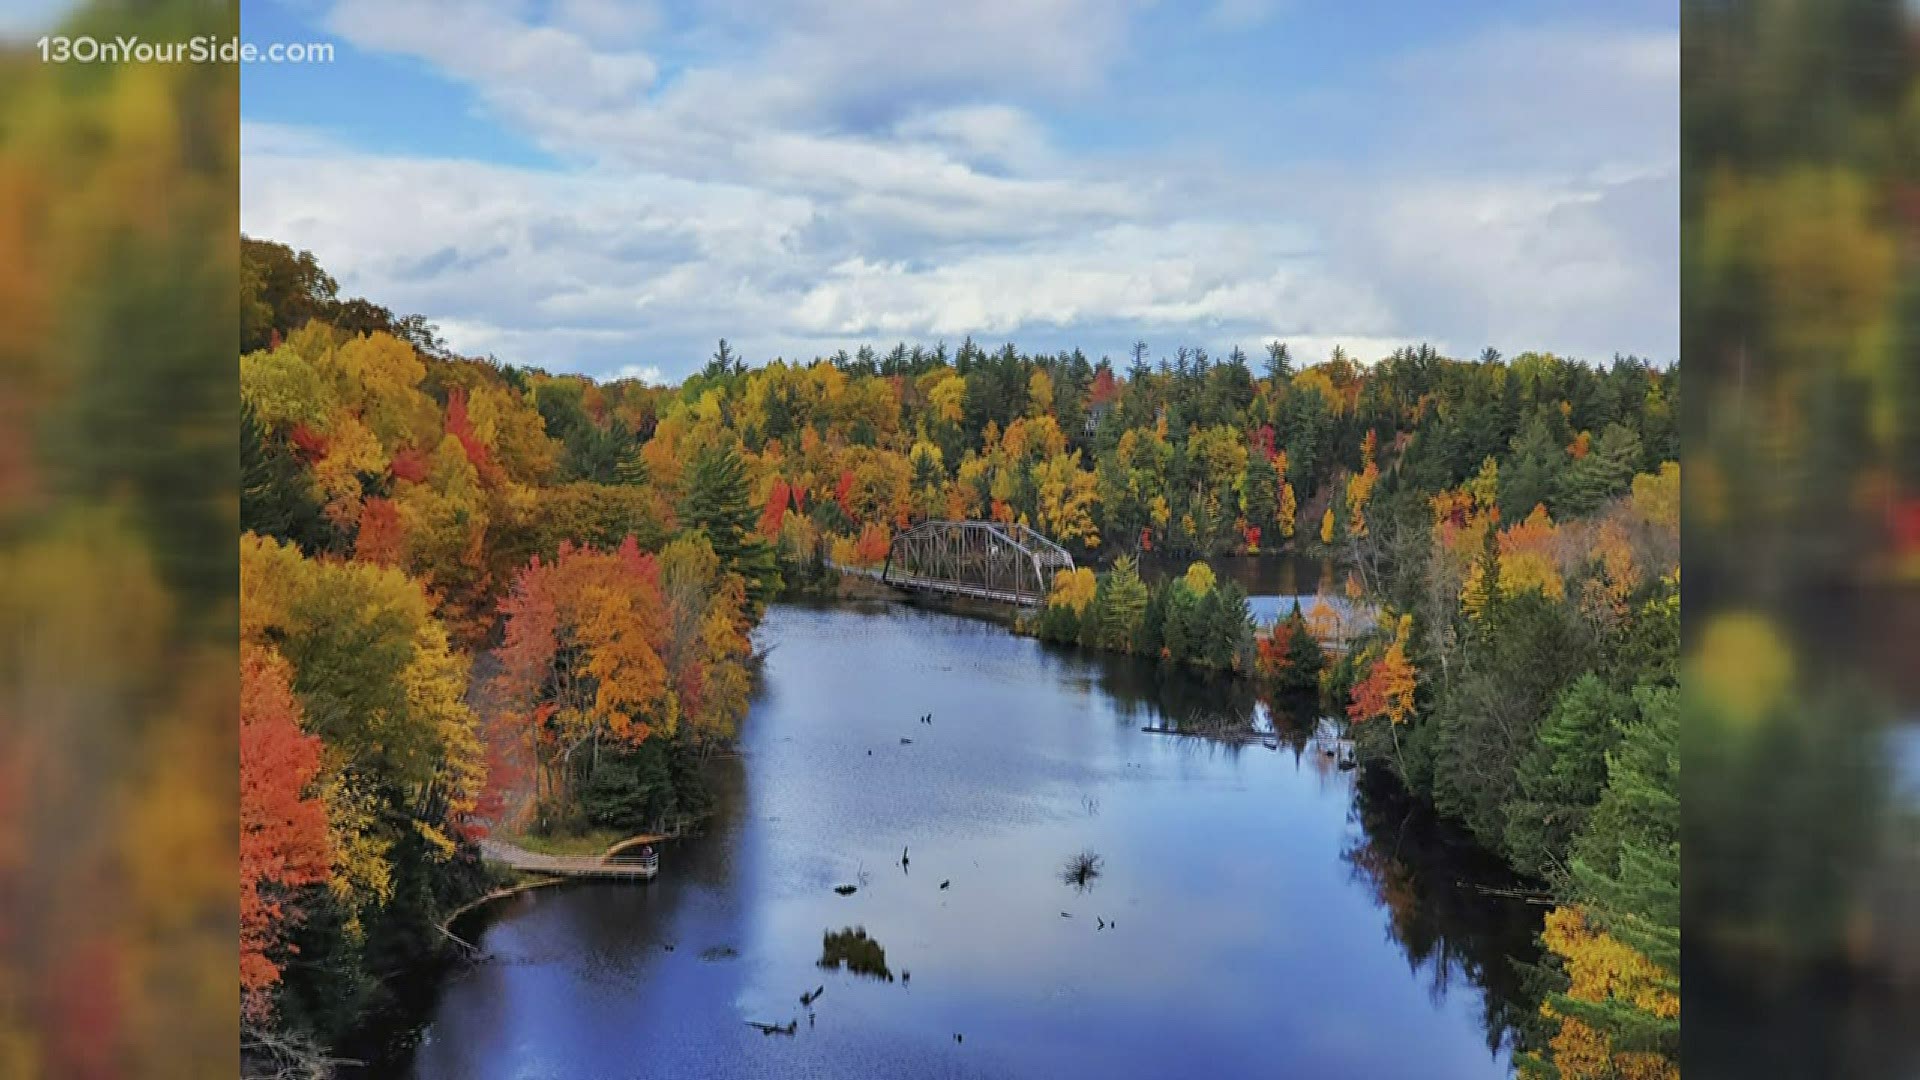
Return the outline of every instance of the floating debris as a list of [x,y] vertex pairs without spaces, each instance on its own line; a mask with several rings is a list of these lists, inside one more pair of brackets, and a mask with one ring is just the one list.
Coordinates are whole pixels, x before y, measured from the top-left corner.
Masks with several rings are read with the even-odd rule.
[[857,891],[858,886],[850,884],[842,884],[834,888],[834,891],[841,896],[851,895]]
[[713,946],[702,951],[700,958],[706,961],[713,961],[737,958],[739,954],[738,950],[731,946]]
[[939,890],[947,890],[951,883],[950,879],[942,881],[939,885]]
[[774,1024],[748,1020],[746,1023],[760,1030],[764,1036],[777,1034],[791,1036],[797,1032],[797,1018],[784,1025]]
[[1089,850],[1084,850],[1067,859],[1061,875],[1064,882],[1084,891],[1089,888],[1102,872],[1103,858]]

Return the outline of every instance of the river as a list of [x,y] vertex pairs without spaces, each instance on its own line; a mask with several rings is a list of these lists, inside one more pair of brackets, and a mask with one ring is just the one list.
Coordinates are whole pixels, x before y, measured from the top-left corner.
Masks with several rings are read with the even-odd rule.
[[[1541,909],[1490,895],[1471,883],[1509,885],[1497,866],[1428,817],[1337,767],[1334,735],[1281,722],[1274,737],[1231,741],[1143,732],[1142,727],[1202,726],[1252,732],[1272,727],[1245,682],[1166,675],[1144,662],[1051,648],[985,621],[889,602],[774,606],[756,637],[769,653],[736,757],[720,763],[721,809],[701,838],[664,846],[660,877],[648,884],[567,884],[501,900],[461,927],[486,958],[453,969],[438,987],[412,1053],[375,1071],[427,1080],[502,1077],[1099,1077],[1238,1076],[1485,1078],[1510,1076],[1505,1023],[1524,1009],[1512,960],[1529,960]],[[862,972],[821,967],[827,936],[863,955]],[[1070,882],[1064,864],[1081,850],[1100,856],[1097,876]],[[797,1024],[794,1035],[765,1034],[748,1023]],[[810,1010],[799,998],[824,986]]]

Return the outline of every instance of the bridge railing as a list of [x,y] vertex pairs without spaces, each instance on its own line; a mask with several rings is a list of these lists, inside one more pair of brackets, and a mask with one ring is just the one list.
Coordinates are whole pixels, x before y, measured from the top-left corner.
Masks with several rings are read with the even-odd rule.
[[881,581],[913,588],[934,588],[1020,603],[1042,603],[1051,588],[1054,573],[1074,568],[1072,556],[1062,547],[1025,525],[972,521],[928,521],[912,527],[894,538],[881,573]]

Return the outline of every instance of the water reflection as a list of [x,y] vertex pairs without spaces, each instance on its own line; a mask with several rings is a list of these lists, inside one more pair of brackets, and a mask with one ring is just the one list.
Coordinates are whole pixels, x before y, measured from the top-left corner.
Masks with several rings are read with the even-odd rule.
[[[1444,833],[1353,786],[1309,712],[1273,707],[1243,683],[1201,680],[1131,660],[1048,649],[989,624],[901,606],[775,608],[762,632],[772,652],[720,816],[705,838],[666,847],[660,877],[644,886],[578,884],[510,899],[465,934],[492,958],[446,979],[410,1066],[413,1077],[882,1075],[905,1077],[1216,1076],[1506,1077],[1511,1072],[1503,1035],[1522,1006],[1512,958],[1529,959],[1538,911],[1455,883],[1493,881]],[[1097,888],[1063,889],[1064,855],[1099,853]],[[818,989],[792,1038],[765,1038],[748,1023],[792,1024],[797,995]],[[1247,737],[1211,738],[1141,731],[1206,727]],[[912,873],[894,871],[910,848]]]
[[[870,937],[864,927],[851,927],[824,934],[819,967],[834,970],[844,969],[853,973],[892,982],[895,976],[888,967],[884,948]],[[803,1005],[811,1002],[803,999]]]
[[1443,996],[1457,983],[1485,989],[1482,1023],[1490,1049],[1498,1049],[1538,1020],[1533,1006],[1539,998],[1527,986],[1540,955],[1534,938],[1541,916],[1528,908],[1545,901],[1501,862],[1475,846],[1465,833],[1377,775],[1361,774],[1352,811],[1363,833],[1344,853],[1356,880],[1366,883],[1389,914],[1389,932],[1405,953],[1410,969],[1422,976],[1435,996]]

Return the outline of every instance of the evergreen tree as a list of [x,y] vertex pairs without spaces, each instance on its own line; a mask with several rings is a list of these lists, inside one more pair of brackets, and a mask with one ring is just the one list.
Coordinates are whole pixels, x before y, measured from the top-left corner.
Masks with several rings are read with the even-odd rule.
[[240,434],[241,488],[240,499],[240,529],[293,542],[309,555],[338,550],[344,541],[311,491],[304,469],[286,442],[263,429],[251,408],[242,407]]
[[1293,371],[1289,347],[1283,342],[1276,340],[1267,345],[1268,359],[1266,363],[1267,378],[1277,387],[1283,386],[1292,380]]
[[1199,600],[1181,580],[1173,580],[1166,587],[1166,605],[1162,636],[1162,643],[1169,659],[1177,663],[1186,663],[1195,657],[1194,613]]
[[1139,631],[1135,639],[1133,652],[1138,655],[1158,657],[1165,647],[1165,628],[1168,610],[1170,587],[1163,583],[1151,588],[1143,612]]
[[773,549],[754,532],[758,514],[752,506],[742,461],[732,444],[715,444],[698,451],[690,467],[686,493],[678,508],[681,523],[686,529],[703,531],[725,567],[745,578],[749,597],[758,610],[781,588]]
[[1286,665],[1275,683],[1276,689],[1284,695],[1303,698],[1318,696],[1321,674],[1327,662],[1324,651],[1306,623],[1297,598],[1285,622],[1287,636]]
[[1126,652],[1132,651],[1139,640],[1149,598],[1147,588],[1140,577],[1134,557],[1123,555],[1116,560],[1106,580],[1107,595],[1103,607],[1099,642],[1104,648]]
[[1102,633],[1106,620],[1106,611],[1110,602],[1112,575],[1099,576],[1094,595],[1080,615],[1077,637],[1078,642],[1084,647],[1097,648],[1101,645]]
[[1262,546],[1278,546],[1280,539],[1276,516],[1278,500],[1279,479],[1271,461],[1257,449],[1249,454],[1246,468],[1243,474],[1241,498],[1242,512],[1248,525],[1261,529]]
[[[1571,886],[1574,900],[1592,926],[1639,953],[1664,973],[1654,985],[1678,997],[1681,950],[1680,910],[1679,715],[1677,690],[1664,687],[1643,689],[1635,694],[1642,718],[1627,728],[1617,749],[1609,755],[1607,787],[1574,851]],[[1615,1049],[1655,1051],[1672,1060],[1679,1052],[1680,1024],[1678,1016],[1661,1016],[1612,995],[1596,1003],[1559,994],[1552,999],[1554,1009],[1604,1032]]]
[[616,468],[617,483],[633,486],[644,486],[650,483],[651,477],[650,469],[636,446],[621,459]]
[[1523,521],[1535,505],[1547,504],[1551,512],[1554,508],[1565,451],[1553,438],[1544,421],[1536,416],[1511,442],[1511,462],[1502,464],[1500,471],[1500,507],[1503,520],[1509,523]]
[[1511,863],[1521,871],[1540,878],[1565,867],[1569,847],[1584,826],[1607,781],[1607,754],[1617,740],[1621,727],[1633,717],[1633,702],[1594,674],[1586,674],[1562,692],[1542,726],[1537,740],[1519,766],[1517,795],[1507,808],[1506,847]]
[[1608,500],[1627,491],[1640,464],[1642,445],[1638,435],[1623,425],[1614,423],[1607,426],[1589,449],[1585,456],[1568,464],[1559,477],[1555,501],[1555,513],[1563,516],[1589,515]]
[[1508,803],[1517,795],[1519,765],[1536,740],[1539,727],[1563,685],[1583,670],[1590,648],[1577,613],[1533,589],[1489,604],[1472,622],[1453,678],[1434,706],[1438,742],[1433,799],[1439,809],[1464,821],[1483,845],[1498,849],[1505,839]]
[[1573,851],[1572,885],[1597,925],[1668,971],[1678,973],[1680,957],[1679,796],[1679,691],[1670,687],[1644,687],[1634,693],[1640,719],[1625,728],[1618,747],[1607,756],[1607,785]]

